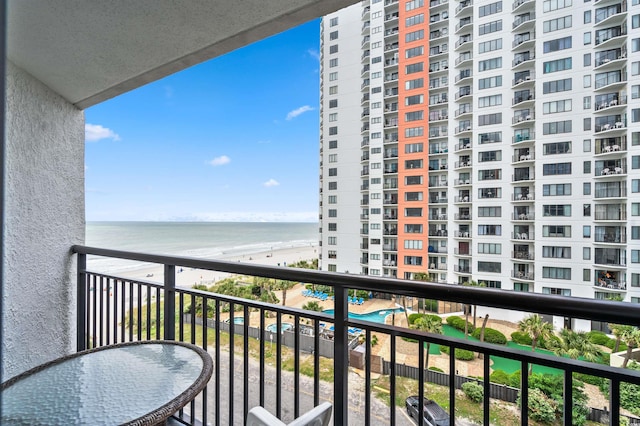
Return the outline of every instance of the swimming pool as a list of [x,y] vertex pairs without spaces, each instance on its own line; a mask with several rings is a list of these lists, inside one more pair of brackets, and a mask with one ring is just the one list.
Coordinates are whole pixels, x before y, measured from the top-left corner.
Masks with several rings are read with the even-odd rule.
[[[290,323],[283,322],[282,324],[281,322],[281,331],[289,331],[293,329],[294,325]],[[266,330],[270,332],[276,332],[277,330],[277,325],[278,324],[274,323],[266,326]]]
[[[244,317],[234,317],[233,320],[234,324],[244,324]],[[230,322],[230,319],[226,319],[225,322],[228,323]]]
[[[379,310],[367,313],[360,314],[349,312],[349,318],[366,321],[380,323],[385,323],[386,316],[396,313],[400,313],[404,312],[404,308],[395,308],[393,309],[389,309]],[[322,312],[330,315],[334,315],[334,309],[327,309]]]

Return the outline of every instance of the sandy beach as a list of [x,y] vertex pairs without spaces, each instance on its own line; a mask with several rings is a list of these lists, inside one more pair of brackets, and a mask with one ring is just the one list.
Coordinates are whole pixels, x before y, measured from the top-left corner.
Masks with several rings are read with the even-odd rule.
[[[310,261],[318,257],[317,244],[312,244],[308,246],[286,248],[275,250],[271,250],[249,254],[217,257],[215,260],[235,261],[250,264],[254,264],[274,266],[285,266],[302,260],[306,260]],[[180,287],[190,287],[196,284],[200,284],[211,285],[216,282],[232,275],[228,273],[213,271],[184,268],[181,271],[179,267],[176,274],[176,285]],[[162,283],[164,279],[164,270],[162,265],[150,265],[122,273],[119,273],[119,275],[135,279],[142,279]]]

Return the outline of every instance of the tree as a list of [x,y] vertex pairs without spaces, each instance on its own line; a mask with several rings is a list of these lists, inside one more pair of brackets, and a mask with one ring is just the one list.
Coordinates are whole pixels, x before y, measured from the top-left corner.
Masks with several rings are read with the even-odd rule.
[[[529,335],[532,341],[532,351],[535,351],[538,342],[542,339],[548,339],[553,333],[553,326],[549,323],[544,321],[541,316],[537,314],[533,314],[522,320],[517,324],[520,331]],[[533,365],[530,363],[529,372],[530,376],[532,373]]]
[[[483,322],[480,334],[480,341],[483,342],[484,342],[484,338],[486,326],[487,323],[489,318],[489,314],[486,314],[484,319]],[[483,360],[483,356],[482,352],[479,352],[478,354],[478,358]]]
[[[429,274],[426,272],[415,272],[413,275],[413,280],[418,281],[429,282],[430,280]],[[426,312],[426,308],[424,305],[424,300],[426,299],[423,299],[423,311]],[[419,313],[419,309],[420,303],[418,303],[418,311]]]
[[620,345],[620,344],[622,337],[626,331],[633,328],[633,327],[629,325],[615,324],[609,324],[609,328],[610,328],[613,335],[615,336],[616,340],[613,350],[614,353],[619,351]]
[[562,356],[566,356],[572,359],[577,359],[581,357],[590,362],[594,362],[600,359],[602,355],[602,352],[597,345],[593,344],[589,339],[588,335],[584,332],[577,332],[566,328],[561,330],[559,335],[560,339],[553,344],[553,349],[555,353]]
[[311,311],[320,312],[322,311],[322,308],[317,301],[310,301],[308,302],[302,306],[302,309]]
[[[482,287],[486,287],[486,285],[483,281],[479,283],[474,280],[470,281],[463,282],[463,286]],[[477,310],[477,305],[475,304],[471,306],[473,306],[473,325],[474,329],[476,328]]]
[[[426,332],[437,334],[442,334],[442,319],[436,315],[425,315],[416,319],[413,324],[413,328],[417,329],[421,331]],[[425,362],[425,369],[428,369],[429,360],[430,344],[427,340],[426,347],[427,352]]]
[[627,349],[623,363],[622,368],[626,368],[632,354],[633,348],[640,346],[640,330],[636,327],[627,327],[623,332],[621,336],[621,340],[627,345]]
[[287,290],[292,288],[292,287],[296,285],[296,283],[292,281],[286,280],[280,280],[280,281],[276,283],[275,289],[283,291],[282,292],[282,305],[285,306],[286,304],[286,296]]

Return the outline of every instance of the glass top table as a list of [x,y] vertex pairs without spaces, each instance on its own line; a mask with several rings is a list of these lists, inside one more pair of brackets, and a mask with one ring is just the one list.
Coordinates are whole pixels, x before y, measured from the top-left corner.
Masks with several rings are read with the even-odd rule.
[[194,345],[171,341],[146,341],[112,345],[77,353],[49,362],[19,375],[2,384],[2,399],[0,425],[101,424],[153,425],[162,422],[188,403],[205,387],[212,374],[212,361],[209,353]]

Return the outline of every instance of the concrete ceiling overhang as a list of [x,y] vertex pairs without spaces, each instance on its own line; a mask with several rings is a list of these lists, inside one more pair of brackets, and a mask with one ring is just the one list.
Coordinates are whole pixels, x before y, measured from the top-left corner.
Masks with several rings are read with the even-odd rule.
[[79,108],[85,108],[176,72],[352,4],[353,0],[8,0],[8,59],[32,75]]

